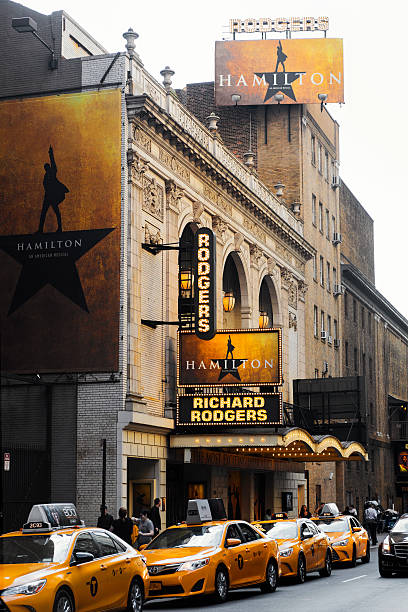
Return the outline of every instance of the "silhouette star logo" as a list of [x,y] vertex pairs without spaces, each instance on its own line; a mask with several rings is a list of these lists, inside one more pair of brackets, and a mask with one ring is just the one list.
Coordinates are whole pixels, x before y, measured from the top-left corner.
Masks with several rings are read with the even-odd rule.
[[[264,103],[271,98],[277,93],[281,93],[296,101],[296,97],[291,84],[298,79],[302,75],[306,72],[286,72],[285,63],[287,56],[283,51],[282,44],[280,40],[279,40],[277,48],[277,60],[274,72],[260,73],[255,73],[256,76],[261,78],[265,77],[265,79],[268,84],[268,88],[265,95]],[[282,72],[278,72],[279,64],[282,68]]]
[[81,257],[116,228],[106,228],[104,229],[84,230],[39,234],[13,235],[0,238],[0,248],[22,265],[19,277],[8,313],[8,317],[24,304],[41,289],[49,284],[85,311],[89,312],[76,264]]
[[[225,376],[229,374],[241,382],[241,378],[238,369],[247,359],[234,359],[233,354],[235,347],[232,345],[231,336],[229,335],[227,343],[227,351],[225,359],[213,359],[212,361],[217,363],[221,368],[219,376],[218,381],[222,380]],[[229,354],[232,357],[228,358]]]

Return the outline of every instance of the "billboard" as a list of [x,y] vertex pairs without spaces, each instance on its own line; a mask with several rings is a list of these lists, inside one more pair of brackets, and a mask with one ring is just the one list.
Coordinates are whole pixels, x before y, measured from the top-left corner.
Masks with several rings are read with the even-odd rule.
[[192,333],[181,331],[178,336],[178,385],[185,387],[216,386],[238,386],[249,385],[253,386],[276,385],[282,384],[281,329],[253,329],[251,330],[221,330],[210,340],[202,340]]
[[209,426],[213,427],[220,426],[231,426],[235,427],[246,426],[255,426],[278,425],[282,423],[282,393],[262,393],[258,394],[252,393],[236,393],[238,394],[190,395],[177,396],[177,405],[176,422],[177,426]]
[[3,371],[22,373],[104,371],[117,371],[118,365],[119,315],[121,164],[121,90],[110,90],[103,92],[78,93],[0,102],[0,179],[2,187],[0,214],[0,274],[2,290],[0,296],[1,340],[1,366]]
[[341,39],[320,38],[316,39],[301,39],[230,41],[216,42],[215,55],[215,88],[216,106],[277,104],[279,99],[274,98],[277,94],[283,99],[279,100],[285,104],[312,103],[320,103],[319,94],[327,94],[326,102],[344,102],[343,48]]

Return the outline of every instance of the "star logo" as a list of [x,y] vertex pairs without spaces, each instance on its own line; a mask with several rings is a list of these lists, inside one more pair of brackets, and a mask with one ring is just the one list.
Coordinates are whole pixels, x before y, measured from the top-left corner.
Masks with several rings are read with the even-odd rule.
[[[225,359],[215,359],[211,360],[218,363],[218,365],[221,369],[218,379],[218,381],[222,380],[225,376],[229,374],[238,380],[241,381],[240,375],[237,369],[248,360],[246,359],[233,359],[233,353],[235,349],[232,343],[230,335],[227,342],[227,353]],[[227,357],[231,354],[231,358]]]
[[76,264],[81,257],[116,228],[103,229],[85,230],[5,236],[0,236],[0,249],[4,251],[22,266],[8,314],[9,316],[24,304],[39,291],[48,284],[50,285],[85,311],[89,312]]
[[281,93],[287,96],[294,101],[296,101],[296,97],[291,84],[298,79],[302,75],[306,72],[301,72],[277,72],[259,73],[255,73],[257,77],[265,77],[265,81],[269,84],[265,94],[264,103],[271,98],[277,93]]

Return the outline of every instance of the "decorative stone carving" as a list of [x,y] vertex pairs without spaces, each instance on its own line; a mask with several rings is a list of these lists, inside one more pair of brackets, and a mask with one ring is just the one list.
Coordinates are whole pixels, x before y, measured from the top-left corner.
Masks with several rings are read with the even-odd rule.
[[297,283],[293,280],[290,284],[288,290],[288,305],[294,308],[297,309],[297,305],[298,293]]
[[134,131],[134,139],[138,145],[139,145],[143,148],[150,153],[151,151],[152,140],[143,132],[137,127],[136,127]]
[[177,158],[161,148],[159,148],[159,160],[176,174],[180,177],[186,182],[190,183],[190,172],[183,164],[179,162]]
[[131,149],[127,150],[127,158],[129,169],[129,178],[134,180],[139,183],[141,182],[145,173],[149,168],[148,162],[142,159],[136,152]]
[[212,227],[218,239],[223,243],[225,243],[226,237],[226,232],[228,228],[228,227],[227,223],[218,216],[214,216],[212,219]]
[[299,300],[303,302],[305,302],[305,299],[308,288],[308,284],[301,280],[298,282]]
[[154,178],[150,178],[144,175],[143,180],[143,210],[149,213],[156,218],[163,221],[164,213],[163,209],[164,195],[164,191]]
[[244,236],[239,232],[236,232],[234,235],[234,249],[236,252],[240,252],[244,240]]
[[201,224],[201,215],[203,214],[204,210],[204,206],[201,202],[197,201],[194,201],[192,207],[193,205],[193,221],[197,224]]
[[250,248],[250,261],[252,266],[259,267],[260,258],[261,258],[263,254],[262,249],[261,249],[256,245],[251,243]]
[[264,244],[266,243],[266,233],[262,231],[259,225],[246,217],[244,217],[243,220],[243,226],[247,229]]
[[293,328],[296,333],[297,330],[297,319],[296,314],[293,313],[289,311],[289,328]]
[[276,260],[272,257],[269,257],[267,260],[267,271],[268,275],[273,276],[277,268],[277,264]]
[[180,201],[184,194],[184,191],[180,188],[177,185],[173,180],[165,180],[166,190],[166,199],[167,207],[173,210],[178,213],[180,210]]
[[290,271],[286,268],[285,267],[281,267],[280,271],[281,275],[281,284],[282,288],[288,290],[291,282],[292,280],[292,275]]
[[146,223],[145,228],[145,243],[152,244],[159,244],[162,242],[162,238],[160,232],[160,230]]

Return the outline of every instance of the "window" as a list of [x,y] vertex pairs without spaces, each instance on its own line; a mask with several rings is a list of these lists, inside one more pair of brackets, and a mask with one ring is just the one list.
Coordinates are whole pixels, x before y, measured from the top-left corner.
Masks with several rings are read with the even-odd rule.
[[365,312],[363,307],[361,307],[361,323],[362,329],[365,329]]
[[349,347],[348,342],[345,342],[345,364],[347,368],[349,364],[349,360],[348,349]]
[[312,196],[312,221],[313,225],[317,225],[316,206],[316,197],[313,193]]
[[316,165],[316,146],[315,137],[312,133],[311,138],[311,161],[313,165]]
[[347,320],[348,316],[348,295],[347,292],[344,296],[344,311],[345,317]]
[[320,378],[319,377],[319,370],[317,369],[314,370],[315,378],[316,379]]
[[330,210],[326,209],[326,237],[329,241],[330,239],[330,220],[329,211]]
[[322,172],[322,146],[320,143],[318,146],[318,170],[321,174]]
[[73,553],[80,552],[84,552],[92,554],[95,558],[99,557],[99,552],[95,542],[90,533],[81,533],[77,537]]
[[338,320],[334,319],[333,324],[333,336],[336,341],[338,338],[338,330],[337,321]]
[[226,539],[238,539],[242,541],[242,536],[236,524],[231,524],[228,528],[227,530]]
[[373,380],[373,361],[371,357],[369,359],[369,379],[371,383]]
[[[316,490],[315,488],[316,498],[316,508],[321,502],[321,486],[320,484],[316,484]],[[348,463],[350,462],[345,462]]]
[[353,299],[353,322],[356,323],[357,321],[357,306],[356,301],[357,300]]
[[373,403],[370,403],[370,424],[372,425],[374,422],[374,414]]
[[98,545],[101,551],[101,556],[103,557],[117,554],[117,550],[116,546],[111,537],[107,534],[103,532],[95,531],[93,534]]
[[322,234],[323,232],[323,205],[320,201],[319,203],[319,229]]
[[313,279],[317,281],[317,264],[316,255],[313,255]]
[[330,276],[331,267],[329,262],[327,262],[327,269],[326,280],[327,290],[330,291],[331,291],[331,274]]
[[239,526],[244,538],[245,543],[246,542],[250,542],[261,538],[262,536],[249,526],[244,523],[239,523]]
[[366,356],[364,352],[362,355],[362,373],[364,377],[366,374]]
[[371,334],[371,314],[372,313],[368,312],[368,318],[367,325],[368,333]]
[[333,267],[333,272],[332,276],[333,280],[333,290],[334,288],[334,287],[337,283],[337,271],[335,267]]
[[324,285],[324,261],[322,256],[320,256],[320,283],[323,287]]
[[334,239],[334,235],[336,231],[336,221],[334,216],[332,216],[332,240]]
[[325,173],[324,173],[326,181],[330,180],[329,179],[329,157],[328,152],[325,152]]
[[354,348],[354,371],[357,372],[358,370],[358,355],[357,348]]
[[316,305],[314,307],[314,336],[317,337],[318,335],[318,309]]
[[325,330],[325,316],[324,311],[321,311],[321,332],[324,332]]
[[329,315],[327,315],[327,328],[328,336],[331,337],[332,335],[332,331],[331,316]]

